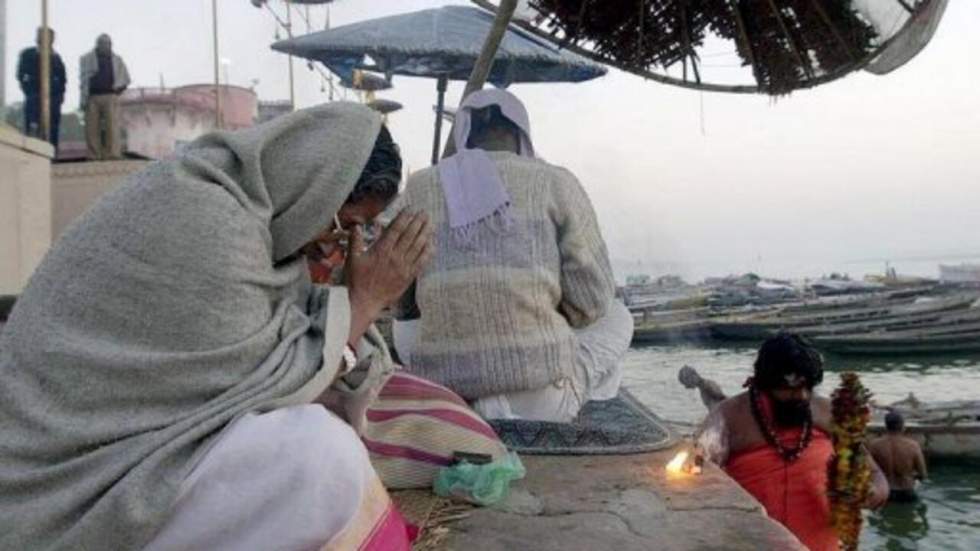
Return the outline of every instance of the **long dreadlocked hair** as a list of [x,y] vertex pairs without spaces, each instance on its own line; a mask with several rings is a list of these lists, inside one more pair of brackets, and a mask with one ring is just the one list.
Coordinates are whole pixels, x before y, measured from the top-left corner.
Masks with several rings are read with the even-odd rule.
[[783,332],[766,340],[760,348],[754,366],[754,385],[760,389],[771,389],[786,386],[786,376],[794,374],[803,378],[810,389],[822,383],[824,362],[820,354],[805,337],[792,333]]

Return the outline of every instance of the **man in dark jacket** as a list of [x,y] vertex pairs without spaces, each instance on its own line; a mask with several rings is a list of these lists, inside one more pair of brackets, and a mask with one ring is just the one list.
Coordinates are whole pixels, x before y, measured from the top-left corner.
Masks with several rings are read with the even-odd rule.
[[24,49],[20,54],[17,70],[17,78],[25,97],[25,134],[40,138],[41,113],[40,53],[43,39],[47,38],[50,49],[50,132],[49,141],[57,151],[60,125],[61,111],[66,85],[66,72],[61,57],[53,49],[55,33],[49,27],[46,34],[43,28],[37,30],[36,46]]

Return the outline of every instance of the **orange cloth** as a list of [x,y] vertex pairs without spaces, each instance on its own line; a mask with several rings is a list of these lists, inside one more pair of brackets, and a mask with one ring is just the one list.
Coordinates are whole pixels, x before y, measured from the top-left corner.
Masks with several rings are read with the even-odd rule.
[[314,283],[321,284],[330,284],[334,270],[343,265],[346,260],[345,252],[342,247],[336,246],[328,257],[317,260],[307,257],[308,266],[311,274],[311,279]]
[[[839,547],[837,536],[830,523],[830,505],[827,493],[827,467],[833,453],[832,441],[828,434],[814,427],[810,444],[795,462],[786,463],[773,447],[768,444],[740,452],[730,457],[725,467],[726,472],[763,505],[769,516],[783,524],[805,545],[812,551],[837,551]],[[777,430],[777,436],[784,446],[793,445],[798,441],[802,431],[798,428]]]

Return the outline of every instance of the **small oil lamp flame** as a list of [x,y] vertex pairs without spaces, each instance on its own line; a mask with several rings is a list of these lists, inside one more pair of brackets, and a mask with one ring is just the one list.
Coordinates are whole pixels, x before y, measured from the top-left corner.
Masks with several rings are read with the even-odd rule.
[[689,455],[689,451],[681,451],[667,464],[665,468],[668,473],[675,475],[685,474],[684,467],[686,461]]

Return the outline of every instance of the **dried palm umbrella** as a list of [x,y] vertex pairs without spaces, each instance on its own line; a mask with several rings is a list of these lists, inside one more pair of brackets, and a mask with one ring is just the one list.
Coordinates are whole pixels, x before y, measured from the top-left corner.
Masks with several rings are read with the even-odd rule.
[[[664,83],[710,91],[781,94],[826,83],[863,68],[879,73],[893,70],[916,55],[931,38],[949,0],[530,0],[529,6],[537,15],[528,21],[516,22],[527,30],[601,62]],[[733,83],[706,77],[703,55],[706,44],[713,47],[728,42],[746,77],[755,83]],[[472,0],[476,4],[493,11],[496,7],[485,0]]]

